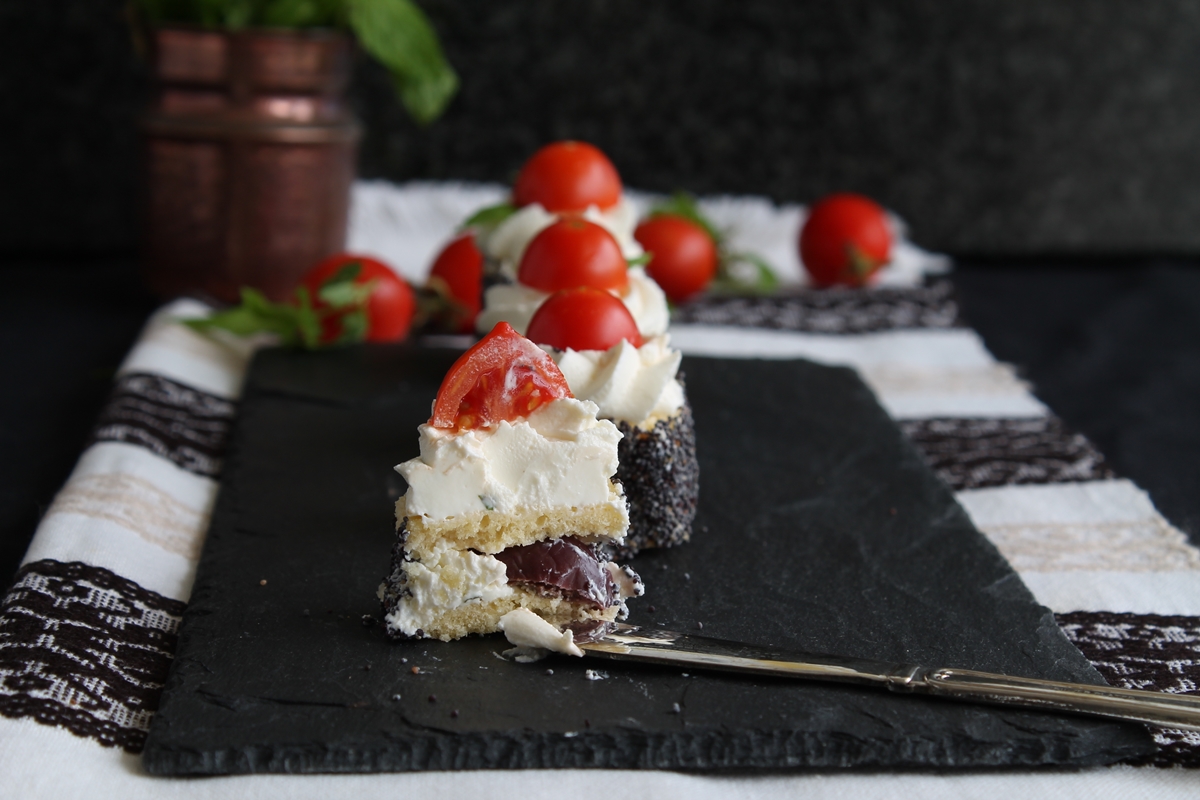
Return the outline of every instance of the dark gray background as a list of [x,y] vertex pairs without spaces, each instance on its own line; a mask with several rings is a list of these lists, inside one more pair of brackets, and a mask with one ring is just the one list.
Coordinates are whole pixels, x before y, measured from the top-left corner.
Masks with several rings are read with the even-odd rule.
[[[1184,0],[1132,3],[1119,0],[855,0],[834,3],[773,0],[640,2],[608,0],[423,0],[464,83],[445,118],[422,132],[409,122],[393,99],[386,75],[371,63],[360,63],[353,96],[367,127],[360,170],[367,177],[505,180],[536,145],[555,137],[589,139],[609,151],[629,184],[647,189],[766,194],[781,200],[808,201],[830,190],[853,189],[875,196],[910,220],[917,240],[931,248],[962,254],[1200,252],[1200,146],[1200,5]],[[146,94],[144,67],[135,55],[122,0],[42,0],[0,3],[0,95],[5,105],[0,146],[0,253],[131,251],[135,241],[137,114]]]

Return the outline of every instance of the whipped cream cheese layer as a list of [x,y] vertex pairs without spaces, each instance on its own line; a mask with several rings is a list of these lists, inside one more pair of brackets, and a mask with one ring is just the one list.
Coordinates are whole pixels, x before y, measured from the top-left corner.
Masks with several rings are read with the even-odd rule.
[[606,351],[548,350],[564,375],[573,394],[579,399],[593,401],[598,407],[600,417],[626,422],[632,426],[651,427],[659,420],[669,418],[684,405],[684,391],[676,376],[681,362],[681,352],[670,349],[668,335],[653,337],[638,349],[624,339]]
[[[508,322],[515,330],[524,335],[532,316],[549,294],[518,283],[493,285],[485,291],[484,306],[476,321],[476,329],[482,333],[488,332],[500,321]],[[613,293],[620,298],[632,315],[644,340],[666,333],[669,320],[669,310],[665,294],[640,266],[628,270],[629,283],[624,293]]]
[[436,520],[488,511],[510,513],[523,509],[575,507],[609,505],[624,511],[625,498],[610,480],[617,470],[617,444],[622,435],[611,421],[596,419],[597,405],[590,401],[562,397],[537,409],[526,418],[512,422],[502,421],[493,428],[453,432],[425,424],[419,427],[420,456],[395,467],[410,485],[405,496],[407,515]]
[[472,551],[444,548],[420,561],[407,561],[403,566],[406,575],[409,595],[387,617],[387,621],[409,636],[416,636],[418,631],[429,628],[438,617],[471,602],[486,604],[512,594],[513,590],[507,583],[505,564],[490,555],[479,554]]
[[[562,217],[549,212],[540,204],[535,203],[521,208],[490,232],[478,238],[479,246],[484,255],[498,264],[500,273],[511,280],[515,280],[520,262],[529,243],[538,233]],[[603,227],[611,233],[618,243],[626,259],[635,259],[645,252],[633,236],[637,221],[636,210],[623,195],[619,202],[605,211],[591,205],[581,216],[586,219]]]

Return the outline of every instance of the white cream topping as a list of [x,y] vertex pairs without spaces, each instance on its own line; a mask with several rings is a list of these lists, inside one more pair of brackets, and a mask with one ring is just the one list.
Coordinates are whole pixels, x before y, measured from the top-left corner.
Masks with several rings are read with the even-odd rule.
[[[476,328],[481,333],[489,332],[500,321],[506,321],[523,336],[531,318],[548,294],[518,283],[494,285],[485,291],[484,307],[477,319]],[[613,292],[626,306],[635,320],[640,334],[645,339],[664,334],[668,329],[669,311],[665,295],[661,289],[645,272],[640,266],[628,269],[629,284],[624,293]]]
[[583,653],[573,641],[573,632],[569,630],[560,631],[533,612],[525,608],[519,608],[505,614],[499,621],[499,626],[510,643],[519,648],[538,648],[575,656],[583,657]]
[[523,420],[503,421],[493,428],[456,432],[425,425],[419,427],[420,456],[395,467],[410,485],[405,496],[407,514],[438,520],[488,510],[504,513],[527,508],[548,508],[610,504],[625,511],[625,498],[609,479],[617,470],[617,444],[622,435],[611,421],[596,419],[597,406],[590,401],[562,397],[539,408]]
[[683,406],[684,390],[676,378],[682,354],[670,348],[668,335],[653,338],[637,349],[625,339],[605,351],[550,350],[575,397],[597,403],[600,417],[626,422],[633,426],[652,427],[658,420],[670,417]]
[[419,561],[406,562],[403,567],[407,575],[407,586],[409,593],[386,618],[388,622],[410,636],[429,625],[441,615],[468,603],[477,602],[484,604],[512,594],[513,590],[507,583],[505,564],[492,556],[478,554],[472,551],[443,548]]
[[[520,208],[490,232],[479,237],[478,242],[482,252],[488,258],[498,262],[500,272],[511,280],[515,280],[521,260],[530,241],[544,229],[559,219],[560,215],[551,213],[539,204],[535,203]],[[602,226],[614,236],[626,259],[636,259],[645,252],[633,235],[637,222],[637,214],[632,204],[623,196],[614,206],[604,211],[592,205],[583,213],[583,218]]]

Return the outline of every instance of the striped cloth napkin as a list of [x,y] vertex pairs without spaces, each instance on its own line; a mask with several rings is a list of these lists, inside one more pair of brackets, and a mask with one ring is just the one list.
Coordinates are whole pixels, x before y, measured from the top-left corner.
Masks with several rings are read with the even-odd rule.
[[[154,779],[140,769],[139,753],[164,683],[218,487],[221,462],[253,344],[233,339],[200,336],[175,321],[207,311],[201,303],[182,299],[157,311],[120,369],[110,398],[72,475],[44,516],[14,584],[0,604],[0,795],[110,796],[345,797],[383,791],[453,796],[582,797],[608,795],[612,780],[636,780],[645,791],[689,797],[767,796],[803,791],[807,796],[934,797],[1033,789],[1080,797],[1188,796],[1200,788],[1200,772],[1125,766],[1071,773],[735,776],[579,771],[343,776],[258,776],[199,781]],[[950,283],[922,277],[941,262],[903,241],[906,264],[876,291],[793,292],[767,299],[706,299],[681,309],[672,327],[672,342],[687,354],[743,358],[800,358],[854,367],[1042,603],[1052,609],[1069,637],[1113,684],[1178,692],[1195,692],[1200,678],[1200,552],[1158,513],[1142,490],[1112,472],[1097,449],[1046,410],[1010,366],[994,361],[975,332],[962,325]],[[358,250],[389,256],[415,279],[440,241],[496,188],[422,184],[404,187],[360,184],[351,240]],[[753,239],[785,273],[799,271],[791,244],[804,210],[753,199],[719,199],[703,204],[717,222]],[[1200,766],[1200,735],[1166,730],[1154,732],[1161,749],[1148,763],[1158,766]]]

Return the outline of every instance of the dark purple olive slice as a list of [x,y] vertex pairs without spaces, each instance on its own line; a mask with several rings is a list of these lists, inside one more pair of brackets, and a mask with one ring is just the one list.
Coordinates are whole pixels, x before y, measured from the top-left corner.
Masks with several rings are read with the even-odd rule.
[[593,546],[584,543],[573,537],[565,537],[555,540],[538,542],[528,545],[507,548],[494,556],[507,566],[507,579],[510,584],[532,585],[544,593],[587,604],[597,608],[604,608],[616,604],[619,598],[618,591],[607,568],[599,561]]

